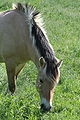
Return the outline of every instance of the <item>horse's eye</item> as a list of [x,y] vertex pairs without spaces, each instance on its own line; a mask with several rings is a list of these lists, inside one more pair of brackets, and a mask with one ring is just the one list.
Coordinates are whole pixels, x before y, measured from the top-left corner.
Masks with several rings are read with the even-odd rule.
[[40,79],[40,82],[43,83],[43,81],[44,80]]

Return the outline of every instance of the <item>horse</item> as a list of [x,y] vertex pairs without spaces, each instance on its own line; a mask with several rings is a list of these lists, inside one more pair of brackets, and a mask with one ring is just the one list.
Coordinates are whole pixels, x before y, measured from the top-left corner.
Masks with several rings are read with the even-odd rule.
[[49,111],[51,109],[52,105],[53,94],[54,92],[55,87],[59,81],[60,75],[60,71],[59,69],[62,63],[62,61],[55,57],[54,51],[50,43],[47,35],[44,28],[44,24],[42,20],[41,14],[32,6],[28,4],[16,3],[14,3],[12,9],[1,12],[0,13],[0,61],[1,63],[5,63],[8,80],[8,88],[11,93],[14,94],[16,87],[16,80],[18,75],[26,63],[26,62],[31,60],[36,66],[38,70],[38,76],[36,82],[36,87],[40,97],[41,103],[41,109],[45,111]]

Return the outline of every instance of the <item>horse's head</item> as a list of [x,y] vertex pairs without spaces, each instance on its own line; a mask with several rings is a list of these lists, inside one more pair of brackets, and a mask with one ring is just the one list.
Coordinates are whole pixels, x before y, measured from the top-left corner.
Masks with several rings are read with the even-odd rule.
[[46,110],[50,110],[52,105],[52,100],[54,88],[57,83],[58,83],[60,75],[60,71],[59,68],[61,65],[62,61],[59,61],[55,63],[54,61],[52,64],[52,61],[46,62],[45,61],[45,60],[42,56],[39,61],[40,61],[40,70],[38,76],[38,78],[36,84],[37,89],[40,95],[41,103],[41,109]]

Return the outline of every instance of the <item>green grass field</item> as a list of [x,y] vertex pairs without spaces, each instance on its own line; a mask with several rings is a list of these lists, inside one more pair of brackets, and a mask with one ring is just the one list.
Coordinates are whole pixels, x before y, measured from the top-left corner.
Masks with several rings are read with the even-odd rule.
[[[5,65],[0,63],[0,120],[51,120],[80,120],[80,0],[14,0],[21,2],[21,1],[28,2],[35,6],[43,14],[43,18],[45,23],[45,27],[50,41],[54,49],[55,53],[58,58],[63,60],[63,64],[61,68],[61,76],[60,81],[57,87],[56,87],[54,96],[53,101],[53,107],[51,111],[46,113],[42,113],[39,108],[40,105],[39,96],[37,92],[35,87],[35,83],[37,75],[37,70],[35,66],[32,62],[27,63],[23,70],[18,77],[17,82],[16,80],[17,87],[16,92],[14,96],[7,95],[5,96],[4,94],[7,87],[7,77],[5,67]],[[0,11],[7,10],[5,9],[10,9],[11,7],[12,2],[15,2],[12,0],[0,0]]]

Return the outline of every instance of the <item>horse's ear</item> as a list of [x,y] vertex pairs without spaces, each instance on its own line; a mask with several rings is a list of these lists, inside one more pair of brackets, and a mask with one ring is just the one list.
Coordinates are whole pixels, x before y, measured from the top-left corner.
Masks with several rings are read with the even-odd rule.
[[39,58],[40,66],[44,68],[46,64],[45,59],[42,57]]
[[61,59],[57,64],[58,65],[56,66],[60,68],[63,62]]

